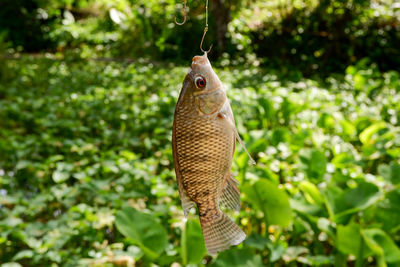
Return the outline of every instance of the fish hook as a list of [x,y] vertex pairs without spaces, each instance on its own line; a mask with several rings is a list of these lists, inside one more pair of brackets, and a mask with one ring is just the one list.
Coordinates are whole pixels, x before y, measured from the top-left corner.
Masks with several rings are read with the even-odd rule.
[[211,43],[211,45],[208,51],[205,51],[202,46],[203,46],[203,42],[206,34],[208,30],[208,0],[206,0],[206,7],[205,5],[206,13],[205,11],[206,17],[206,23],[203,34],[202,39],[200,45],[200,47],[201,51],[207,54],[208,53],[211,51],[213,45]]
[[208,24],[204,29],[203,35],[201,40],[200,47],[200,48],[202,52],[207,54],[208,53],[211,51],[213,44],[211,44],[211,45],[209,49],[210,50],[205,51],[202,46],[203,46],[203,42],[206,34],[208,30]]
[[176,24],[181,26],[181,25],[185,24],[187,17],[186,10],[187,4],[187,0],[184,0],[184,18],[183,22],[179,23],[178,21],[177,23],[176,17],[175,15],[174,21]]

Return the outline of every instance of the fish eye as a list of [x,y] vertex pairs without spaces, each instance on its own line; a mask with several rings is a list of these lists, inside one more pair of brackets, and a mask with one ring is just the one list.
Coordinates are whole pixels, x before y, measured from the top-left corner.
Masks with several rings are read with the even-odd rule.
[[205,87],[206,85],[206,81],[204,77],[200,76],[199,76],[195,78],[195,84],[197,88],[201,89]]

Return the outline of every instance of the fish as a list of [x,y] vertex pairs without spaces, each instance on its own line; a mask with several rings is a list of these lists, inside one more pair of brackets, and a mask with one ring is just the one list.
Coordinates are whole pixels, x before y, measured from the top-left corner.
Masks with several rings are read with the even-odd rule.
[[237,139],[240,142],[253,164],[255,164],[239,135],[236,128],[233,114],[224,86],[214,71],[205,51],[203,56],[193,56],[191,66],[183,82],[182,88],[175,109],[172,136],[172,145],[175,170],[182,207],[185,218],[193,207],[197,206],[198,212],[206,249],[210,255],[214,255],[224,250],[229,249],[231,245],[239,245],[247,236],[240,227],[236,224],[220,209],[220,205],[235,211],[240,211],[240,193],[238,189],[238,182],[230,172]]

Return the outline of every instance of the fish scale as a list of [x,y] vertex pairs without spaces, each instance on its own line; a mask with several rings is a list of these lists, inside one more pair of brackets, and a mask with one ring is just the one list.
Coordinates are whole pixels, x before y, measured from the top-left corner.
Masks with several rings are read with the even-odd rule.
[[[179,112],[176,118],[176,131],[180,132],[179,139],[183,141],[177,144],[177,153],[184,156],[179,158],[179,165],[182,170],[182,182],[186,190],[189,197],[197,203],[205,200],[194,198],[204,191],[213,192],[214,201],[216,204],[218,197],[224,186],[222,182],[225,177],[225,173],[229,170],[230,166],[229,153],[230,149],[228,148],[233,146],[234,137],[233,133],[227,133],[224,129],[224,125],[220,122],[211,123],[207,119],[199,118],[195,116],[190,116],[191,114]],[[191,181],[195,181],[199,186],[188,186]],[[205,138],[197,138],[197,134],[193,135],[194,132],[201,136],[205,136]],[[209,136],[217,136],[217,138],[207,138]]]
[[[236,180],[232,177],[230,172],[237,134],[234,124],[233,115],[222,84],[212,69],[206,54],[202,56],[193,57],[192,66],[184,81],[175,111],[172,141],[173,141],[173,153],[179,191],[185,216],[193,206],[197,204],[204,239],[207,250],[211,254],[227,249],[232,245],[237,245],[245,239],[245,233],[219,209],[219,204],[238,210],[240,206],[240,196]],[[200,88],[196,82],[196,79],[201,79]]]

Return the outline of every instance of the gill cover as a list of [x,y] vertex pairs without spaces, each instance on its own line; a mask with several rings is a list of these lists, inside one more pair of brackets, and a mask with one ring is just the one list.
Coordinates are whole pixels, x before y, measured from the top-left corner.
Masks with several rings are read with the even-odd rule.
[[206,115],[214,114],[220,110],[223,106],[226,100],[226,95],[222,84],[218,77],[213,70],[209,61],[207,57],[207,52],[202,56],[195,56],[192,61],[191,70],[188,74],[192,83],[195,89],[193,93],[194,98],[196,107],[199,113]]

